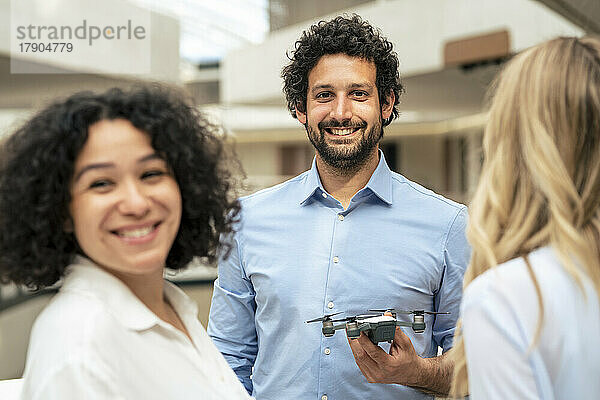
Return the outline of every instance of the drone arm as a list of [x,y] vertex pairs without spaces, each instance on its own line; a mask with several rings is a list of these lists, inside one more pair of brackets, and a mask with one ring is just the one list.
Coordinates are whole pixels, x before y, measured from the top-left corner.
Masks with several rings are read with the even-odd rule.
[[346,325],[345,323],[340,323],[342,324],[335,325],[333,326],[333,330],[336,330],[343,329],[347,326]]
[[356,339],[360,337],[360,333],[370,328],[371,325],[368,323],[360,323],[360,324],[355,321],[346,324],[346,333],[348,337],[352,339]]
[[412,327],[413,325],[413,323],[412,322],[396,321],[396,326],[408,327]]

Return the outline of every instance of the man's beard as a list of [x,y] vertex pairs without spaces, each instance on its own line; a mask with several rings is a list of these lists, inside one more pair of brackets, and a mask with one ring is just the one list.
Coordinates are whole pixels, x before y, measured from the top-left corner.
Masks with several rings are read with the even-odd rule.
[[[367,131],[363,132],[362,137],[356,146],[350,148],[333,145],[326,142],[325,135],[326,135],[325,128],[334,127],[344,127],[364,129],[367,123],[353,124],[349,121],[341,123],[335,121],[321,122],[318,125],[318,133],[307,122],[305,125],[308,137],[322,160],[327,164],[345,175],[354,173],[361,169],[366,163],[369,157],[373,152],[383,135],[381,119]],[[345,141],[342,139],[337,141],[338,144],[351,143],[353,139]]]

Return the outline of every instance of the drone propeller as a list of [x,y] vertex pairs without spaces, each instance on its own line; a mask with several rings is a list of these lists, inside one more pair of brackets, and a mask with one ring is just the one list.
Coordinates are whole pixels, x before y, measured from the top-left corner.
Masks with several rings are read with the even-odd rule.
[[367,311],[384,313],[387,312],[392,312],[398,314],[412,314],[415,312],[411,311],[402,310],[398,310],[391,308],[387,308],[389,309],[370,309]]
[[330,320],[331,317],[342,313],[343,312],[336,312],[338,313],[326,314],[322,317],[316,318],[305,322],[307,323],[318,322],[322,322],[328,320]]
[[369,309],[369,311],[376,312],[392,312],[398,314],[427,314],[431,315],[446,314],[450,314],[450,312],[438,312],[432,311],[416,310],[410,311],[406,310],[386,309]]
[[349,322],[356,321],[358,318],[365,319],[363,318],[376,317],[380,315],[372,314],[361,314],[363,315],[350,316],[345,318],[333,320],[330,322]]

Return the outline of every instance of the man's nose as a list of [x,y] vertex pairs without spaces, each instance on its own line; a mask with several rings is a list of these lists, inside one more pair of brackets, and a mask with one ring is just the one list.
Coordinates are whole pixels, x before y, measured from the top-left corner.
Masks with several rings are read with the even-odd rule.
[[332,110],[330,112],[330,117],[339,121],[350,120],[352,117],[352,108],[351,101],[344,96],[338,96],[334,101],[332,106]]

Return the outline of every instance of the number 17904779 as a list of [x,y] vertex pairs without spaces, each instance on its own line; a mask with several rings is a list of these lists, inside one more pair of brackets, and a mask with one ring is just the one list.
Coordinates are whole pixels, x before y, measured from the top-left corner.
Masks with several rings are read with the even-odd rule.
[[40,42],[19,42],[19,48],[20,52],[24,53],[29,52],[36,53],[34,52],[41,53],[46,52],[50,53],[69,52],[73,52],[73,44],[68,42],[50,42],[46,43]]

